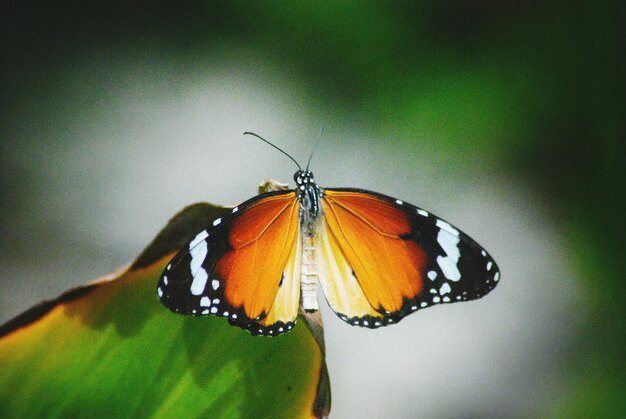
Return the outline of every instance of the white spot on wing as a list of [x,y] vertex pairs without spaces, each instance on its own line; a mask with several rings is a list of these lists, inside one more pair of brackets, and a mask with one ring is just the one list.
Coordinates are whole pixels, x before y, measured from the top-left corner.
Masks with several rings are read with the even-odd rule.
[[238,211],[238,207],[234,207],[232,210],[232,213],[234,213]]
[[430,271],[429,271],[427,275],[430,280],[435,280],[437,276],[437,272],[432,270]]
[[440,297],[438,296],[434,296],[433,299],[433,303],[439,303],[440,301]]
[[199,243],[208,237],[208,232],[205,230],[204,230],[199,233],[196,236],[189,244],[189,249],[191,250]]
[[222,220],[221,218],[218,218],[214,220],[212,224],[214,226],[216,226],[220,224]]
[[160,299],[163,295],[163,292],[161,288],[160,287],[157,289],[157,293]]
[[198,295],[202,294],[205,288],[208,279],[208,275],[204,269],[200,268],[194,277],[193,281],[190,288],[190,292],[194,295]]
[[203,241],[192,248],[190,252],[190,255],[192,259],[190,263],[190,271],[193,277],[200,268],[205,259],[208,252],[207,243]]
[[402,205],[403,203],[403,201],[397,199],[395,202],[397,203],[395,204]]
[[217,307],[211,307],[210,311],[212,314],[216,314],[218,310]]
[[163,280],[164,285],[168,285],[168,279],[166,275],[165,277],[164,275]]
[[441,295],[443,295],[451,292],[451,288],[449,284],[446,282],[441,286],[439,291]]
[[[460,257],[460,252],[458,246],[460,240],[458,236],[458,232],[446,223],[438,219],[437,224],[441,229],[437,236],[437,241],[447,255],[445,256],[437,256],[437,262],[443,273],[446,278],[453,281],[458,281],[462,277],[457,265]],[[451,229],[456,232],[456,234],[452,233],[447,228]],[[444,229],[443,225],[448,226]]]
[[210,297],[205,296],[201,298],[200,302],[200,306],[205,307],[209,307],[211,306],[211,302],[209,298]]
[[429,215],[430,214],[426,211],[421,209],[417,209],[417,213],[422,216],[424,217],[428,217]]
[[219,280],[215,279],[213,279],[212,282],[212,287],[215,291],[216,290],[219,288]]
[[[190,244],[191,251],[189,251],[192,259],[190,263],[190,271],[193,277],[193,281],[190,288],[190,292],[194,295],[199,295],[203,293],[208,279],[208,275],[205,269],[201,266],[205,259],[208,251],[207,244],[204,240],[205,236],[199,240],[196,239],[203,236],[201,232]],[[195,241],[199,241],[195,246],[191,246]],[[206,230],[202,232],[206,235]]]
[[491,270],[492,265],[493,265],[491,261],[489,261],[486,266],[486,268],[488,271]]
[[436,222],[436,226],[456,236],[460,235],[459,234],[459,231],[446,222],[440,219],[439,218]]

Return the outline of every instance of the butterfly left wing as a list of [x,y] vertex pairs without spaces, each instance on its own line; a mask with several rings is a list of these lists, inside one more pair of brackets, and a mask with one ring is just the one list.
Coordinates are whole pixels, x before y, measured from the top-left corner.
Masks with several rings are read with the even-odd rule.
[[182,314],[222,316],[228,318],[230,323],[248,330],[253,334],[278,335],[291,329],[296,320],[300,290],[300,267],[301,249],[299,237],[298,203],[294,191],[280,191],[262,194],[236,207],[226,216],[214,220],[210,226],[198,233],[194,239],[174,257],[160,278],[157,290],[161,302],[171,310]]
[[319,228],[319,249],[325,270],[320,273],[320,281],[329,304],[339,317],[351,324],[374,328],[398,321],[408,314],[430,305],[480,298],[494,288],[499,279],[499,271],[494,261],[481,246],[468,236],[441,219],[417,207],[378,193],[354,189],[325,189],[322,198],[323,222]]

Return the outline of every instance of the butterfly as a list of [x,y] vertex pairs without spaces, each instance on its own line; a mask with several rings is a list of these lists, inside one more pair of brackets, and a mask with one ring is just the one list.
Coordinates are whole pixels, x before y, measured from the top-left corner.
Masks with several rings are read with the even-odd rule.
[[299,306],[309,313],[318,310],[318,292],[320,286],[329,305],[340,319],[354,326],[374,328],[396,323],[409,314],[432,305],[477,299],[489,293],[499,282],[500,272],[494,260],[479,244],[451,224],[420,208],[383,194],[355,188],[323,188],[318,186],[311,171],[304,169],[285,152],[254,133],[244,133],[256,136],[287,155],[299,166],[294,175],[295,188],[262,193],[233,208],[224,216],[207,222],[207,227],[196,234],[185,247],[178,252],[167,266],[159,279],[157,293],[161,303],[176,313],[199,316],[211,315],[226,318],[231,324],[247,330],[254,335],[276,336],[291,330],[297,321]]

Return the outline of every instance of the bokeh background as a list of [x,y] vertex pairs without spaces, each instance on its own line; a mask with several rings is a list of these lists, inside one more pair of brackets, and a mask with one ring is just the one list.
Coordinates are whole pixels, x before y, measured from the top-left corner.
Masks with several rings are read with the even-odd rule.
[[502,283],[482,301],[431,308],[410,317],[398,325],[374,331],[348,327],[325,310],[328,361],[333,391],[333,418],[476,417],[618,417],[626,411],[624,308],[624,179],[625,8],[621,2],[559,1],[502,2],[479,0],[400,2],[240,2],[178,1],[42,2],[5,1],[0,18],[2,35],[1,100],[2,247],[0,251],[0,321],[5,321],[34,304],[108,272],[134,258],[176,211],[193,202],[238,203],[250,197],[264,178],[290,181],[295,166],[281,154],[242,132],[251,129],[276,143],[302,162],[307,160],[321,125],[326,128],[312,164],[320,185],[361,187],[387,193],[436,213],[466,231],[491,252],[502,270]]

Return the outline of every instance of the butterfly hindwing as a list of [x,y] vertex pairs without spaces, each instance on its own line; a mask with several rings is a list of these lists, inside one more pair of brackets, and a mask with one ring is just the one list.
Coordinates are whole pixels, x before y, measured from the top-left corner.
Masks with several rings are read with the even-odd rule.
[[213,315],[228,318],[230,322],[255,334],[277,335],[292,328],[296,318],[299,300],[299,238],[298,203],[294,191],[281,191],[262,194],[234,208],[230,214],[215,220],[205,229],[200,232],[173,259],[160,278],[157,292],[162,303],[173,311],[183,314],[198,315]]
[[330,306],[341,319],[351,324],[376,327],[387,321],[384,315],[375,310],[367,299],[351,265],[348,261],[336,238],[330,231],[326,222],[318,227],[317,239],[320,265],[322,267],[318,271],[320,283],[327,301]]
[[381,194],[357,189],[325,189],[322,201],[324,220],[320,234],[320,249],[325,263],[329,268],[320,278],[327,300],[339,317],[351,324],[374,328],[398,321],[410,313],[432,305],[480,298],[494,288],[499,278],[498,268],[486,251],[468,236],[437,217],[417,207]]

